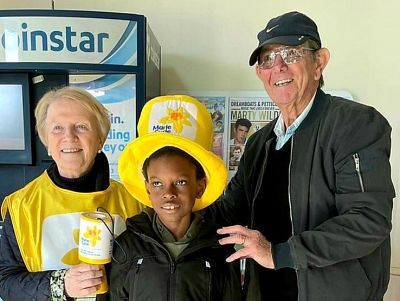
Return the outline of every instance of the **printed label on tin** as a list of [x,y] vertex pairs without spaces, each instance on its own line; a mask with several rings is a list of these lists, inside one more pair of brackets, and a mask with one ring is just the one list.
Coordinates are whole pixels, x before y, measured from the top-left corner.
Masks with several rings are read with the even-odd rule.
[[79,248],[79,258],[85,262],[94,264],[107,262],[111,261],[113,239],[109,229],[112,230],[112,224],[110,219],[106,216],[96,213],[89,214],[82,214],[80,221]]

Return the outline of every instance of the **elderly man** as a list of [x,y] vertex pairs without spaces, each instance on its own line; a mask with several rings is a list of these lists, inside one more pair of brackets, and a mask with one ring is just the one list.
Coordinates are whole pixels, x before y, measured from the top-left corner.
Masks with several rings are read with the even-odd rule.
[[248,300],[355,301],[382,300],[389,281],[391,216],[394,191],[391,179],[389,158],[391,127],[383,116],[371,107],[326,94],[321,89],[323,84],[322,73],[329,60],[330,54],[326,48],[321,48],[321,41],[316,24],[306,15],[296,12],[290,12],[272,19],[258,35],[259,44],[250,57],[250,65],[256,64],[255,70],[269,96],[277,105],[281,112],[280,116],[249,138],[236,175],[230,182],[224,195],[205,213],[209,218],[226,226],[217,231],[224,235],[220,240],[220,244],[241,244],[242,248],[228,258],[228,262],[240,259],[244,281],[244,288]]

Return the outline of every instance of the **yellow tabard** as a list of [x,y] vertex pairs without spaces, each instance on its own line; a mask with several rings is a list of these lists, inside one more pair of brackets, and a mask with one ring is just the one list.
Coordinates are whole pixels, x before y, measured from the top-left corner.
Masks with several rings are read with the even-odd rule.
[[81,193],[59,188],[53,183],[45,170],[44,173],[21,189],[5,198],[1,208],[3,220],[8,210],[10,215],[18,244],[22,257],[28,270],[32,272],[63,269],[79,263],[78,254],[79,223],[81,213],[95,211],[99,206],[104,208],[114,217],[114,231],[117,236],[126,228],[125,220],[141,211],[142,205],[133,198],[121,183],[110,179],[110,186],[104,191]]

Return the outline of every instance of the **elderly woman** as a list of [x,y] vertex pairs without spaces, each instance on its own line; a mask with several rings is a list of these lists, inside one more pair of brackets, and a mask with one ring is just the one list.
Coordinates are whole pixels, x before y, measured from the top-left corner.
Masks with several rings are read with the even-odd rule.
[[4,222],[0,240],[0,297],[7,301],[14,300],[65,300],[94,294],[98,289],[103,278],[104,266],[80,263],[78,257],[78,240],[80,213],[94,211],[101,206],[114,216],[114,232],[120,233],[124,230],[126,218],[140,212],[140,204],[127,192],[123,185],[109,178],[109,168],[107,158],[101,150],[110,128],[108,112],[93,96],[81,89],[70,87],[64,88],[46,93],[35,108],[36,125],[39,136],[54,161],[42,174],[24,187],[5,198],[1,211]]

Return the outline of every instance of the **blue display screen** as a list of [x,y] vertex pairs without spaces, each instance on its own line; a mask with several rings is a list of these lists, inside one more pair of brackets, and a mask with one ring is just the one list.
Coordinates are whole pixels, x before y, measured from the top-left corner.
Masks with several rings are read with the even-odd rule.
[[18,84],[0,84],[0,150],[24,150],[25,148],[24,125],[22,85]]

